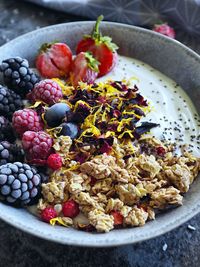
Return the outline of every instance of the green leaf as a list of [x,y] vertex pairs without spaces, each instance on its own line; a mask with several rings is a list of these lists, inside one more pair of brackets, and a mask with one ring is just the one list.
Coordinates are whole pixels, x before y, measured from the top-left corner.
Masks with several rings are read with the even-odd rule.
[[96,72],[100,72],[99,71],[98,65],[100,64],[99,61],[96,60],[90,52],[85,52],[85,58],[87,59],[88,65],[90,68]]

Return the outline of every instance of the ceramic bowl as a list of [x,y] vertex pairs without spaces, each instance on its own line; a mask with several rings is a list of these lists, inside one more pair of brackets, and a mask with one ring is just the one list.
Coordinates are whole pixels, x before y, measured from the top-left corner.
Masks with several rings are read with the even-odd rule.
[[[0,218],[12,225],[24,231],[42,238],[65,244],[96,247],[107,246],[114,246],[138,242],[155,237],[173,229],[191,218],[200,211],[200,179],[197,178],[189,191],[184,198],[184,205],[180,207],[166,212],[156,217],[156,220],[149,222],[144,227],[115,230],[105,234],[97,234],[80,231],[70,228],[66,228],[58,226],[53,227],[48,224],[41,221],[24,209],[17,209],[0,203]],[[136,27],[120,24],[103,22],[101,28],[103,33],[112,37],[114,41],[120,47],[119,52],[120,54],[139,59],[149,64],[174,80],[179,83],[190,97],[199,112],[200,108],[200,57],[194,52],[180,43],[154,32]],[[20,56],[28,59],[33,64],[38,49],[42,43],[57,40],[67,42],[70,47],[74,48],[82,36],[90,32],[95,22],[74,22],[47,27],[37,30],[24,35],[0,47],[0,61],[13,56]]]

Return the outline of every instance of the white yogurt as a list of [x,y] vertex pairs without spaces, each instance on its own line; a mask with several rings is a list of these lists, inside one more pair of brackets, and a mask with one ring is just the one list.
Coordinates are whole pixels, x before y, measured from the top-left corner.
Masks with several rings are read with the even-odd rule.
[[165,139],[171,142],[175,142],[179,145],[187,144],[189,151],[193,152],[195,156],[200,156],[200,118],[192,102],[181,87],[177,85],[174,81],[170,79],[155,69],[139,60],[122,56],[119,56],[119,60],[114,70],[107,75],[97,80],[97,81],[104,81],[108,79],[117,80],[119,81],[123,79],[127,80],[131,79],[131,83],[137,85],[141,94],[146,98],[153,110],[141,121],[152,121],[161,125],[151,130],[151,133],[160,139]]

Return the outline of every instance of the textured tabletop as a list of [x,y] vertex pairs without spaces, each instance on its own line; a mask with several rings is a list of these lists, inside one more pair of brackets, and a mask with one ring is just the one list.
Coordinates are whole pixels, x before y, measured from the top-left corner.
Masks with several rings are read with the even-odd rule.
[[[169,267],[200,266],[200,215],[196,215],[192,220],[167,234],[151,240],[133,245],[111,248],[91,249],[93,248],[82,248],[60,245],[53,243],[31,236],[16,229],[0,220],[0,266],[14,267],[17,266],[22,267],[35,266],[39,267],[52,266],[56,267],[67,266],[74,267],[85,266],[89,267],[99,266],[124,266],[131,267],[156,266]],[[0,0],[0,45],[1,45],[18,36],[24,33],[44,26],[63,22],[72,21],[83,20],[84,18],[70,15],[46,9],[18,0]]]

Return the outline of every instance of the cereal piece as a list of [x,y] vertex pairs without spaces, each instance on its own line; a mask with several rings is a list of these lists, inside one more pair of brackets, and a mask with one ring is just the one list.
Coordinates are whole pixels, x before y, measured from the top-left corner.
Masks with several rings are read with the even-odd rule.
[[66,158],[66,156],[69,152],[70,148],[72,144],[72,141],[70,137],[68,136],[59,136],[61,137],[57,137],[57,139],[55,139],[53,147],[60,155],[64,155]]
[[124,223],[128,225],[135,226],[140,226],[144,225],[148,217],[148,213],[141,208],[139,208],[136,206],[134,206],[128,214],[127,217],[124,218]]
[[110,167],[111,177],[114,181],[125,183],[128,183],[129,177],[129,175],[126,169],[122,169],[122,168],[116,165],[115,167]]
[[39,199],[37,206],[38,211],[40,212],[45,209],[48,205],[47,201],[46,203],[45,201],[42,197],[41,199]]
[[70,171],[66,171],[65,174],[67,181],[68,181],[67,186],[68,191],[72,194],[74,194],[78,193],[82,191],[84,191],[85,187],[84,189],[82,185],[85,179],[86,181],[88,178],[89,177],[85,174],[78,173],[80,174]]
[[137,163],[140,168],[145,171],[149,173],[150,177],[153,178],[160,172],[161,168],[160,164],[158,163],[153,155],[148,156],[143,154],[141,154],[138,159],[138,161]]
[[66,183],[64,182],[48,182],[50,183],[42,184],[42,193],[43,197],[46,202],[51,203],[58,204],[63,202],[67,200],[68,200],[69,197],[68,194],[65,189],[66,189]]
[[109,177],[111,172],[107,165],[101,164],[100,162],[100,164],[93,162],[89,161],[84,163],[80,166],[80,169],[82,172],[94,177],[96,179],[103,179]]
[[172,186],[170,186],[170,187],[158,189],[153,192],[152,191],[151,197],[150,206],[154,208],[160,209],[164,209],[171,205],[174,206],[178,206],[182,205],[182,201],[183,197],[180,195],[180,191]]
[[124,216],[122,217],[127,217],[132,208],[129,206],[125,205],[121,208],[120,213]]
[[114,228],[114,219],[112,215],[110,215],[106,214],[100,210],[96,209],[94,210],[89,212],[88,217],[89,220],[92,225],[96,228],[98,232],[108,232]]
[[117,211],[121,210],[124,204],[120,199],[116,199],[110,198],[108,201],[107,205],[105,209],[106,213],[110,213],[110,211],[115,210],[119,210]]
[[189,168],[184,164],[182,165],[176,164],[169,167],[167,167],[166,171],[165,169],[165,173],[167,177],[174,186],[180,190],[180,192],[184,193],[188,191],[189,189],[191,177],[191,174]]
[[111,190],[112,190],[113,186],[112,187],[112,182],[113,182],[111,178],[107,178],[107,179],[98,180],[94,185],[92,188],[92,192],[96,194],[99,193],[106,193]]
[[140,197],[137,195],[137,191],[135,186],[134,185],[129,183],[130,184],[116,185],[115,188],[117,193],[118,193],[120,200],[126,204],[131,205],[132,205],[138,202]]

